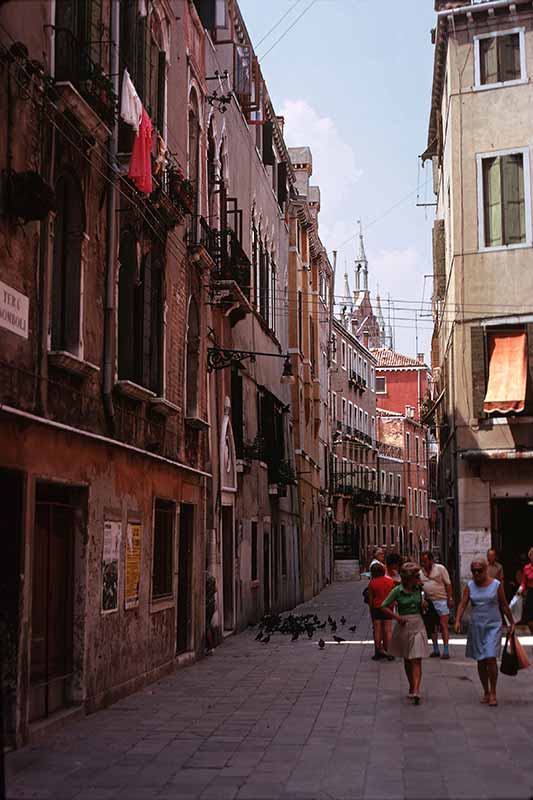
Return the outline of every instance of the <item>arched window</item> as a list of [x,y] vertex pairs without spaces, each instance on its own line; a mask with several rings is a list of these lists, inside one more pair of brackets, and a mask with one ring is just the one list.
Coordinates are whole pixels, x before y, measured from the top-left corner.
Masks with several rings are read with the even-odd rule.
[[198,418],[199,414],[198,403],[198,390],[200,358],[200,320],[198,306],[196,301],[192,296],[189,303],[187,326],[186,369],[186,416],[190,418]]
[[208,130],[207,166],[208,201],[208,205],[209,223],[211,227],[215,227],[215,221],[216,211],[215,206],[216,170],[216,144],[212,120]]
[[199,205],[199,189],[200,185],[199,162],[200,122],[198,102],[195,91],[192,91],[190,97],[188,120],[188,171],[189,179],[193,186],[195,194],[195,204],[194,209],[197,214]]
[[61,175],[56,184],[57,213],[55,223],[52,286],[52,312],[51,345],[53,350],[64,350],[80,357],[81,327],[82,248],[85,229],[85,209],[83,193],[77,178],[71,174]]
[[119,379],[132,381],[136,383],[141,382],[138,367],[140,362],[139,355],[142,330],[140,328],[140,302],[138,266],[137,243],[136,239],[131,231],[126,231],[121,238],[119,254],[120,269],[119,274],[118,331],[118,369]]

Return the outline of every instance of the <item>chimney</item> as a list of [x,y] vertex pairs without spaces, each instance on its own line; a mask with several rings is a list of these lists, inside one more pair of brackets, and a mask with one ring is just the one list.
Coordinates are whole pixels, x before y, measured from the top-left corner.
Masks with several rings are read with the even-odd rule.
[[424,365],[425,363],[425,354],[423,353],[418,353],[417,355],[417,359],[418,363]]

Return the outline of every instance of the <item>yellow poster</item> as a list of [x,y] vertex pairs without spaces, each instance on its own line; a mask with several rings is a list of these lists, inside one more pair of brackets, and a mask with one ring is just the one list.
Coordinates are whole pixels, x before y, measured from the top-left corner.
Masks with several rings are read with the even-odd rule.
[[138,606],[139,602],[139,590],[141,566],[141,525],[136,523],[128,523],[127,528],[125,566],[125,608],[128,609]]

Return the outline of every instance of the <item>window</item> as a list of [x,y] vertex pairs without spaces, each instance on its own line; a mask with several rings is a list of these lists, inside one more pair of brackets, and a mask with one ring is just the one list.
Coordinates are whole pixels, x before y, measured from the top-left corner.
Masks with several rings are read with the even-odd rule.
[[347,423],[347,406],[346,399],[342,397],[342,422],[345,426]]
[[281,543],[280,541],[281,549],[281,572],[282,576],[287,576],[287,546],[286,525],[281,524],[280,528],[281,534]]
[[231,371],[231,420],[235,446],[236,457],[241,458],[243,454],[244,426],[244,408],[243,379],[237,367],[235,365]]
[[406,436],[406,461],[410,462],[411,458],[411,435],[407,431]]
[[348,402],[348,426],[353,427],[354,418],[353,411],[353,406],[352,402]]
[[386,473],[385,471],[381,471],[381,494],[386,494]]
[[382,544],[385,545],[386,545],[387,539],[387,530],[386,525],[383,525],[382,528]]
[[297,300],[298,326],[298,347],[300,352],[303,352],[303,300],[302,291],[300,290],[298,291]]
[[478,167],[478,211],[479,245],[480,250],[493,248],[526,246],[531,244],[531,215],[529,165],[529,150],[525,148],[515,151],[502,151],[491,154],[481,154],[477,155]]
[[427,466],[427,444],[426,440],[423,440],[423,465],[426,466]]
[[399,473],[396,477],[396,496],[398,497],[402,497],[402,477]]
[[394,494],[394,477],[392,473],[389,473],[389,481],[388,494],[391,496],[395,495]]
[[194,189],[194,205],[193,212],[198,213],[199,203],[200,175],[199,155],[200,139],[200,117],[198,100],[195,92],[193,90],[190,97],[188,116],[188,177]]
[[346,370],[347,366],[347,351],[346,344],[345,340],[341,340],[341,365],[344,370]]
[[386,377],[384,376],[376,376],[375,381],[376,389],[376,393],[378,393],[382,394],[386,393]]
[[417,489],[415,487],[414,492],[414,513],[417,517],[419,514],[419,493]]
[[475,54],[475,88],[487,88],[505,84],[521,82],[527,79],[525,56],[525,48],[524,29],[513,29],[508,31],[494,32],[487,35],[476,36],[474,40]]
[[310,348],[310,364],[312,376],[314,377],[316,373],[316,359],[315,336],[315,326],[313,316],[309,316],[309,326]]
[[369,417],[368,412],[364,412],[364,427],[363,431],[367,436],[369,433],[369,429],[368,431],[369,423]]
[[393,546],[395,545],[395,529],[394,525],[390,525],[390,545]]
[[257,521],[252,521],[251,524],[251,581],[258,581],[258,560],[257,556],[258,552],[257,539],[258,534],[257,525]]
[[334,392],[332,392],[332,420],[336,422],[337,416],[337,394]]
[[152,573],[152,599],[155,600],[172,596],[173,590],[174,552],[174,531],[176,507],[175,503],[156,498],[154,512],[153,568]]
[[415,463],[418,464],[419,462],[419,455],[420,457],[419,449],[420,451],[419,444],[419,437],[415,435]]
[[337,336],[336,334],[332,334],[332,352],[331,359],[333,363],[337,363]]
[[375,418],[373,415],[371,422],[371,436],[373,441],[375,441],[376,435],[376,423]]
[[409,515],[413,515],[412,498],[412,488],[408,486],[408,511]]
[[371,382],[371,386],[370,387],[372,391],[376,391],[375,374],[375,370],[372,366],[370,373]]
[[68,173],[59,177],[56,186],[57,213],[56,213],[53,257],[51,343],[52,350],[62,350],[81,357],[82,283],[82,258],[85,235],[85,207],[83,194],[78,179],[73,175]]
[[200,347],[200,320],[198,306],[195,299],[191,297],[189,304],[189,308],[187,325],[186,356],[186,416],[191,419],[198,418],[199,414],[198,402]]

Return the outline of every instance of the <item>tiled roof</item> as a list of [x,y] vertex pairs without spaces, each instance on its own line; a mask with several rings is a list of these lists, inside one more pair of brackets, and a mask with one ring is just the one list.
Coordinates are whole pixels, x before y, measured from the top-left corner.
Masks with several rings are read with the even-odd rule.
[[388,348],[378,348],[371,351],[377,360],[377,368],[392,367],[422,367],[427,366],[423,363],[414,358],[397,353]]

